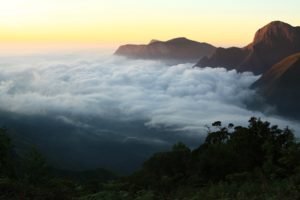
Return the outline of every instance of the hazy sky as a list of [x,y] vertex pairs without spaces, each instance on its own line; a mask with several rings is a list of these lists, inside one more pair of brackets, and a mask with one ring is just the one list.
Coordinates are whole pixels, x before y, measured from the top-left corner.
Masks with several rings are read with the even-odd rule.
[[37,43],[55,43],[100,44],[141,43],[147,42],[152,38],[164,40],[175,37],[184,36],[194,40],[210,42],[215,45],[226,46],[236,45],[241,46],[245,45],[252,40],[254,32],[260,27],[273,20],[281,20],[289,23],[293,25],[300,25],[300,0],[294,0],[205,0],[102,0],[1,0],[0,15],[0,42],[2,46],[6,44]]

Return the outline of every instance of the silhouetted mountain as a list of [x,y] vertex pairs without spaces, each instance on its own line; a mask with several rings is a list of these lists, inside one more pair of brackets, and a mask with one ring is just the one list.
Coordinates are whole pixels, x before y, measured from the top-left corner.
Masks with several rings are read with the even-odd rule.
[[295,53],[300,52],[300,27],[294,27],[290,25],[283,22],[278,21],[274,21],[265,26],[257,31],[254,38],[253,42],[243,48],[238,48],[234,47],[226,49],[222,48],[218,48],[214,54],[210,57],[203,58],[198,62],[196,66],[203,67],[207,66],[214,67],[224,67],[228,69],[236,69],[241,72],[250,71],[256,74],[261,74],[267,71],[269,68],[271,66],[288,56]]
[[206,56],[211,56],[214,52],[216,48],[209,44],[205,43],[201,43],[183,38],[177,38],[164,42],[156,40],[151,40],[150,44],[144,45],[128,45],[120,46],[114,55],[118,55],[125,56],[129,58],[138,59],[155,59],[167,61],[174,63],[196,62],[200,58]]
[[300,53],[297,53],[286,58],[276,64],[268,71],[256,82],[253,85],[254,88],[258,88],[259,93],[266,98],[268,102],[276,106],[279,112],[299,119],[300,107],[300,92],[299,94],[300,86]]

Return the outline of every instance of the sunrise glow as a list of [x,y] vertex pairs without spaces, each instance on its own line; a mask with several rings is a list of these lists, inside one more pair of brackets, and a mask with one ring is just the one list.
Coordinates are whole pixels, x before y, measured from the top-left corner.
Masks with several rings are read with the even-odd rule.
[[[172,38],[182,36],[195,40],[208,42],[218,46],[242,46],[251,41],[254,33],[258,28],[273,20],[280,20],[288,22],[294,26],[300,23],[299,1],[295,0],[279,1],[268,0],[264,1],[254,0],[249,1],[229,0],[213,0],[209,1],[189,0],[130,0],[126,1],[120,0],[113,0],[109,1],[99,0],[63,0],[59,1],[47,0],[11,0],[1,2],[0,13],[0,42],[2,47],[11,43],[17,44],[58,43],[66,43],[89,44],[93,45],[98,44],[106,44],[104,45],[127,43],[146,43],[153,38],[162,40],[166,40]],[[267,6],[272,3],[272,7]]]

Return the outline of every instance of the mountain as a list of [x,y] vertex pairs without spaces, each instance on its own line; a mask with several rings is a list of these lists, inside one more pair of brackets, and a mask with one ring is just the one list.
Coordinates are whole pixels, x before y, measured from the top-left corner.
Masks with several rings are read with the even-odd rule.
[[156,40],[151,40],[150,44],[144,45],[124,45],[119,47],[115,53],[115,55],[119,55],[135,59],[151,59],[167,61],[173,63],[197,62],[201,58],[205,56],[211,56],[214,52],[216,48],[210,44],[193,41],[182,37],[183,38],[177,38],[169,40],[165,42]]
[[253,84],[252,88],[257,88],[259,93],[266,99],[268,103],[275,105],[280,113],[299,119],[300,107],[300,91],[299,93],[300,87],[300,53],[289,56],[276,64],[261,77],[258,81]]
[[275,21],[268,24],[257,31],[254,38],[253,42],[245,47],[241,48],[234,47],[225,49],[223,48],[217,48],[214,54],[210,57],[205,57],[200,60],[195,66],[203,67],[207,66],[214,67],[224,67],[228,69],[236,69],[241,72],[247,71],[251,71],[256,74],[261,74],[267,71],[270,66],[272,66],[284,58],[295,53],[300,52],[300,27],[294,27],[286,23],[278,21]]

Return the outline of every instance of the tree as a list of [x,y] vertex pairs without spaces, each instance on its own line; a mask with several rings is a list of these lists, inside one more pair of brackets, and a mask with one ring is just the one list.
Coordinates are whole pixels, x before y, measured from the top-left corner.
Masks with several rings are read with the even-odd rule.
[[46,183],[49,178],[50,173],[49,172],[49,168],[44,157],[34,148],[32,148],[23,159],[22,161],[23,165],[23,178],[26,183],[32,184],[34,185]]
[[13,153],[12,146],[10,138],[6,135],[7,130],[3,128],[0,128],[0,176],[9,177],[10,177],[14,176],[13,157]]

